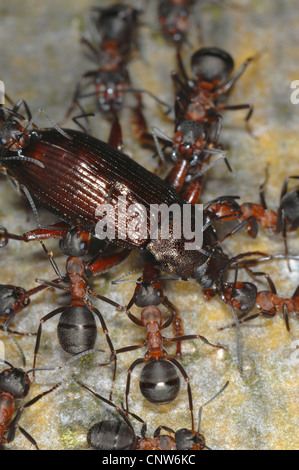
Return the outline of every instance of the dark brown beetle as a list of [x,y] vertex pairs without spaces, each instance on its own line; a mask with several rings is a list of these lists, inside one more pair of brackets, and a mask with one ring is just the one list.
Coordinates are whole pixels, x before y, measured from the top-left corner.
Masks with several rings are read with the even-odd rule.
[[[5,173],[24,191],[36,213],[35,202],[74,227],[79,225],[95,227],[101,220],[101,215],[97,215],[100,207],[109,203],[115,213],[116,234],[112,242],[130,249],[149,250],[166,271],[184,280],[193,278],[206,289],[218,283],[228,266],[234,263],[234,259],[229,260],[220,246],[210,247],[217,242],[216,234],[210,225],[204,230],[202,248],[186,250],[184,236],[174,238],[174,222],[169,226],[169,238],[162,237],[161,220],[154,239],[149,229],[150,221],[150,209],[152,204],[169,206],[176,204],[183,211],[185,200],[180,196],[160,178],[145,169],[126,155],[97,139],[76,130],[66,130],[55,128],[29,130],[11,112],[8,118],[2,120],[0,131],[0,138],[5,125],[6,140],[2,142],[1,170]],[[128,223],[122,221],[122,210],[128,211],[131,204],[142,205],[145,209],[146,235],[141,237],[137,230],[130,238],[127,233]],[[195,207],[188,204],[191,214],[191,226],[194,231]],[[118,202],[125,197],[125,206],[120,208]],[[184,234],[182,219],[181,221],[181,234]],[[130,217],[129,223],[133,222],[135,217]],[[9,136],[9,129],[12,129],[12,136]]]

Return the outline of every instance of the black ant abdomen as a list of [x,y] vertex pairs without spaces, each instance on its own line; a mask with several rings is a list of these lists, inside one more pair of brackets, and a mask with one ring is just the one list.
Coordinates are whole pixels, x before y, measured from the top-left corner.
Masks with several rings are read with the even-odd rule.
[[61,315],[57,330],[57,334],[59,342],[64,351],[72,354],[76,354],[94,347],[97,335],[97,328],[95,319],[93,314],[86,304],[82,306],[72,306],[65,309]]
[[158,404],[163,404],[168,403],[174,400],[178,394],[180,389],[180,378],[178,374],[177,369],[169,360],[160,360],[158,361],[153,361],[146,364],[141,371],[139,385],[142,395],[149,401]]
[[198,79],[208,82],[214,82],[214,80],[218,80],[218,85],[222,84],[226,80],[227,80],[233,70],[234,66],[234,62],[230,54],[223,50],[218,48],[208,47],[200,49],[193,54],[191,58],[191,67],[193,75]]
[[125,423],[117,420],[111,421],[106,420],[95,424],[90,428],[87,435],[87,439],[89,446],[95,449],[100,450],[128,450],[134,448],[134,444],[135,438],[134,431]]

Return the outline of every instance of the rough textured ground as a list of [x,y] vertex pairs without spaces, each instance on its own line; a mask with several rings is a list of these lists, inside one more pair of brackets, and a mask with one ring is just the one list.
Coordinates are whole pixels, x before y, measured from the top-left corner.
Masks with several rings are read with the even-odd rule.
[[[245,130],[242,111],[227,113],[221,141],[229,147],[229,160],[234,169],[232,176],[221,163],[209,173],[203,195],[203,202],[223,194],[239,195],[242,201],[258,202],[258,187],[264,178],[265,166],[269,164],[269,178],[266,195],[269,207],[276,209],[284,177],[299,174],[298,139],[299,107],[290,102],[290,82],[299,78],[298,20],[299,14],[296,0],[263,2],[253,0],[235,1],[230,5],[213,2],[198,2],[192,18],[189,38],[191,46],[184,46],[184,59],[188,71],[190,54],[202,45],[223,47],[233,55],[237,69],[249,56],[258,56],[235,87],[230,99],[232,103],[252,103],[255,107],[251,122],[252,135]],[[231,321],[231,311],[216,298],[208,303],[203,300],[201,290],[195,282],[168,282],[164,290],[181,311],[186,333],[198,333],[229,346],[229,353],[219,353],[195,341],[184,343],[182,363],[191,379],[195,411],[229,379],[230,384],[224,394],[204,409],[202,427],[208,446],[218,449],[298,449],[298,357],[280,314],[271,320],[259,319],[242,329],[244,369],[244,378],[239,375],[236,360],[236,334],[233,329],[217,330]],[[2,0],[0,8],[1,77],[11,98],[25,98],[33,111],[42,106],[57,123],[61,122],[77,81],[84,71],[93,69],[94,65],[84,57],[79,39],[81,33],[87,30],[87,9],[91,3],[85,0],[46,1],[28,0],[21,2],[14,0]],[[71,373],[41,372],[30,392],[30,398],[65,377],[65,385],[24,412],[21,425],[35,437],[41,449],[87,449],[86,434],[90,426],[113,412],[72,382]],[[140,52],[134,51],[130,68],[135,86],[148,89],[171,104],[173,95],[170,72],[175,66],[174,48],[162,37],[157,28],[156,2],[151,1],[146,9],[145,24],[140,27]],[[52,269],[39,246],[11,242],[0,254],[1,271],[0,282],[32,288],[36,277],[50,279],[54,277]],[[149,435],[160,425],[167,425],[175,429],[191,426],[184,382],[176,402],[158,408],[142,399],[138,387],[138,368],[133,375],[130,399],[131,409],[148,423]],[[33,227],[35,222],[29,209],[3,176],[0,183],[0,223],[11,231],[21,233]],[[101,303],[96,302],[106,319],[111,336],[117,348],[142,342],[144,338],[142,329],[134,325],[123,315]],[[66,301],[66,297],[59,292],[48,291],[39,295],[13,324],[20,331],[36,331],[41,317]],[[133,255],[124,264],[93,282],[93,288],[125,305],[133,293],[133,284],[110,285],[112,280],[141,265],[138,257]],[[282,240],[261,230],[256,242],[241,232],[225,244],[229,254],[258,249],[273,253],[283,253]],[[273,262],[258,267],[270,274],[282,296],[290,296],[299,282],[299,264],[292,261],[290,273],[285,262]],[[60,349],[56,336],[57,319],[45,323],[38,365],[57,365],[68,358]],[[99,355],[81,365],[81,379],[104,396],[110,387],[111,369],[94,367],[104,357]],[[132,139],[129,123],[130,109],[125,107],[121,116],[124,129],[125,151],[152,171],[157,164],[151,157],[152,151],[144,150]],[[133,361],[142,354],[141,350],[120,355],[115,401],[120,404],[125,389],[126,370]],[[145,113],[149,123],[171,135],[172,123],[150,99],[145,99]],[[95,135],[105,140],[109,132],[109,126],[104,117],[97,115],[93,122]],[[6,358],[16,366],[21,366],[18,352],[1,333],[0,340],[4,340]],[[30,368],[35,337],[22,337],[20,341]],[[28,449],[29,442],[18,432],[13,443],[4,447],[10,449]],[[289,236],[290,252],[299,254],[298,231]],[[46,245],[53,250],[62,272],[65,260],[59,255],[55,241]],[[109,351],[99,327],[99,347]],[[294,335],[298,337],[298,325],[294,317],[292,324]],[[46,126],[44,119],[39,118],[38,125]],[[201,36],[196,26],[199,20],[201,25]],[[47,214],[40,214],[48,222]]]

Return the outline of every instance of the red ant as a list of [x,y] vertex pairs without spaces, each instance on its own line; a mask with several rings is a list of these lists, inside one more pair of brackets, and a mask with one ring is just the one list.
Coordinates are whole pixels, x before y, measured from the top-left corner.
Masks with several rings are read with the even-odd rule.
[[[106,9],[96,8],[92,8],[91,20],[90,25],[94,43],[83,37],[81,41],[86,44],[99,66],[97,70],[86,72],[81,78],[76,88],[74,95],[73,104],[79,104],[79,100],[81,92],[82,82],[93,77],[96,90],[94,94],[96,95],[100,109],[105,112],[110,111],[118,111],[123,104],[124,90],[128,88],[129,76],[126,67],[127,58],[130,52],[134,35],[137,25],[137,10],[128,6],[118,4]],[[90,93],[80,97],[90,96]],[[71,108],[68,114],[70,114],[73,108]]]
[[[117,4],[105,9],[93,7],[91,11],[90,24],[93,42],[83,37],[82,42],[88,46],[93,58],[98,65],[97,69],[84,73],[77,84],[73,97],[72,104],[67,113],[68,118],[76,105],[81,109],[83,117],[88,115],[80,103],[81,99],[95,95],[100,110],[107,115],[111,114],[113,121],[108,143],[120,150],[122,149],[122,132],[118,120],[117,115],[123,105],[125,93],[134,93],[137,101],[136,110],[139,119],[144,120],[142,110],[141,93],[146,93],[169,110],[169,106],[160,100],[150,92],[146,90],[132,88],[127,65],[138,23],[138,10],[130,6]],[[89,93],[82,93],[82,88],[86,88],[91,78],[96,91]],[[89,127],[85,131],[90,133]]]
[[[293,312],[299,312],[299,285],[295,290],[293,294],[290,298],[284,298],[277,295],[276,287],[268,274],[264,272],[249,272],[255,277],[260,276],[264,276],[269,284],[270,290],[266,290],[258,291],[254,283],[246,282],[242,282],[224,283],[222,293],[220,293],[220,297],[228,304],[232,306],[236,311],[240,312],[239,321],[240,324],[261,316],[271,317],[275,316],[277,312],[282,312],[287,330],[293,340],[295,340],[290,330],[290,327],[288,315]],[[254,314],[248,315],[256,306],[260,312]],[[208,292],[206,298],[210,298]]]
[[37,450],[40,450],[34,438],[23,428],[19,424],[20,419],[24,410],[33,405],[43,397],[54,391],[64,383],[63,379],[48,390],[39,394],[24,404],[16,408],[15,400],[24,399],[28,394],[32,383],[29,377],[30,373],[35,373],[35,371],[52,370],[60,370],[71,363],[85,355],[96,352],[102,352],[102,350],[90,350],[71,358],[62,365],[38,368],[33,368],[26,371],[20,368],[16,368],[7,361],[1,359],[0,361],[10,367],[4,370],[0,373],[0,444],[7,444],[12,442],[15,438],[15,434],[17,429],[22,433]]
[[[210,449],[205,442],[205,438],[200,432],[202,409],[217,397],[225,390],[229,383],[228,382],[210,399],[199,408],[199,419],[197,431],[194,429],[193,422],[191,430],[183,428],[176,431],[166,426],[159,426],[154,433],[153,438],[146,438],[147,425],[140,417],[133,413],[128,413],[142,423],[141,436],[137,436],[135,432],[132,424],[124,412],[110,400],[108,400],[76,379],[77,383],[90,392],[97,398],[115,409],[119,414],[123,420],[123,422],[108,420],[98,422],[91,427],[88,432],[87,439],[89,446],[98,450],[194,450],[199,450]],[[162,429],[174,435],[161,434]]]
[[[153,127],[153,137],[161,160],[165,163],[165,157],[160,145],[160,140],[165,148],[172,146],[172,153],[171,158],[176,163],[167,176],[166,181],[180,192],[186,201],[192,203],[196,202],[201,192],[203,174],[217,162],[210,163],[211,154],[218,154],[220,158],[224,158],[229,170],[232,171],[230,166],[226,159],[226,154],[218,143],[222,127],[222,116],[219,111],[230,109],[234,110],[246,108],[250,108],[246,120],[248,121],[254,108],[250,105],[243,105],[225,106],[218,103],[230,90],[252,59],[248,59],[234,76],[229,78],[234,66],[233,58],[223,50],[216,48],[203,48],[194,53],[191,59],[192,69],[195,79],[190,79],[186,74],[179,50],[177,53],[179,72],[172,72],[173,79],[179,86],[176,92],[175,105],[175,128],[173,140],[157,128]],[[147,144],[151,138],[145,126],[139,128],[140,140]],[[188,183],[186,188],[182,190],[184,183]]]
[[[40,450],[34,438],[23,428],[19,424],[21,416],[24,410],[34,404],[43,397],[58,388],[62,383],[61,381],[48,390],[41,393],[16,409],[15,400],[23,399],[29,394],[31,383],[28,374],[35,369],[31,369],[26,372],[21,369],[15,368],[8,362],[4,359],[4,363],[10,367],[4,370],[0,373],[0,444],[10,443],[14,440],[17,427],[21,432],[37,450]],[[57,366],[59,367],[48,368],[44,368],[48,370],[53,369],[59,369],[63,366]]]
[[[169,277],[162,277],[160,268],[153,261],[147,260],[144,266],[142,276],[135,280],[122,279],[122,278],[112,281],[112,284],[117,284],[121,282],[136,282],[136,287],[133,295],[126,308],[127,313],[131,309],[134,304],[139,308],[143,308],[151,306],[157,306],[161,304],[165,306],[169,312],[175,313],[172,323],[174,331],[176,337],[183,334],[182,320],[177,309],[164,293],[163,287],[161,282],[163,279],[170,280],[176,280],[175,278]],[[180,343],[177,343],[177,350],[176,355],[181,357],[181,347]]]
[[206,338],[201,335],[186,335],[169,338],[162,336],[161,331],[169,326],[172,322],[175,316],[175,311],[173,311],[163,324],[161,311],[154,305],[150,305],[145,307],[142,311],[140,320],[129,311],[126,312],[131,321],[140,326],[146,328],[146,339],[143,343],[118,349],[114,351],[114,355],[146,347],[147,350],[143,358],[136,359],[131,365],[127,372],[126,397],[126,408],[128,411],[128,399],[130,388],[130,381],[133,370],[137,365],[146,362],[146,364],[141,371],[139,384],[142,395],[151,402],[158,404],[168,403],[174,400],[179,392],[180,382],[176,369],[178,369],[186,381],[190,412],[193,426],[193,409],[192,396],[189,377],[179,362],[168,354],[164,348],[164,343],[175,342],[179,342],[192,339],[201,339],[204,343],[216,348],[225,349],[223,346],[210,343]]
[[[293,231],[299,228],[299,188],[288,191],[287,190],[290,179],[299,179],[298,175],[285,178],[281,191],[279,207],[276,211],[268,209],[265,199],[264,192],[264,188],[265,182],[260,185],[259,193],[260,195],[260,204],[256,204],[248,202],[238,205],[234,197],[223,197],[210,202],[207,207],[207,210],[214,213],[217,217],[224,218],[228,221],[237,218],[241,223],[231,231],[225,238],[229,236],[244,227],[252,238],[256,238],[258,231],[258,222],[266,229],[271,230],[276,234],[281,233],[284,241],[286,258],[288,257],[287,232]],[[223,242],[223,238],[222,240],[217,243]]]
[[179,180],[179,190],[186,183],[190,182],[183,192],[183,197],[189,202],[197,201],[201,191],[203,174],[214,164],[210,163],[211,154],[215,153],[223,156],[228,168],[232,172],[230,166],[225,157],[225,153],[218,148],[218,142],[222,127],[222,118],[221,111],[228,110],[249,109],[246,121],[247,123],[250,118],[254,108],[249,104],[228,106],[223,104],[223,98],[226,96],[252,59],[248,59],[241,67],[234,76],[230,77],[234,64],[232,57],[226,52],[218,48],[201,48],[191,56],[191,66],[194,79],[187,77],[179,49],[177,53],[179,72],[173,72],[172,77],[177,86],[175,104],[175,129],[173,158],[176,163],[167,178],[169,183]]
[[[94,314],[99,319],[104,334],[114,359],[114,369],[113,380],[115,379],[116,369],[116,358],[113,345],[108,333],[105,321],[100,311],[92,305],[89,296],[91,295],[121,310],[123,309],[119,304],[93,291],[87,284],[88,277],[95,273],[103,272],[125,257],[129,253],[124,250],[121,254],[101,256],[97,255],[89,262],[85,262],[82,257],[87,253],[91,236],[89,232],[76,228],[69,231],[66,237],[61,240],[60,246],[62,253],[68,256],[66,263],[66,275],[52,281],[36,280],[44,285],[53,287],[70,292],[71,296],[71,301],[67,306],[59,307],[55,309],[40,319],[35,348],[33,366],[35,368],[37,356],[39,349],[43,323],[61,313],[60,319],[57,328],[58,339],[62,348],[67,352],[71,354],[77,354],[87,350],[93,349],[96,340],[97,330]],[[62,281],[71,283],[70,287],[60,285],[57,283]],[[49,254],[50,259],[53,256]],[[59,271],[57,267],[56,272]]]
[[191,56],[191,66],[193,78],[189,78],[185,70],[181,56],[180,51],[177,51],[177,56],[179,72],[172,72],[172,77],[177,86],[175,111],[176,115],[176,123],[184,118],[194,121],[206,122],[212,124],[216,123],[218,127],[217,134],[221,126],[222,118],[221,111],[228,110],[250,109],[246,117],[246,123],[250,118],[253,111],[253,106],[248,104],[234,105],[224,105],[223,100],[231,90],[233,86],[245,70],[253,58],[248,58],[241,66],[235,75],[231,76],[234,66],[234,61],[230,54],[220,48],[212,47],[200,48]]

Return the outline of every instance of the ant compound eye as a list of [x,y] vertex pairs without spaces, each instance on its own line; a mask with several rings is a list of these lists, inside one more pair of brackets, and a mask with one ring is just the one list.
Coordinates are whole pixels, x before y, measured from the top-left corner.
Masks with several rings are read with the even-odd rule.
[[234,62],[231,56],[226,52],[218,48],[201,48],[191,56],[191,66],[193,75],[197,78],[204,81],[211,82],[218,80],[222,83],[228,78],[232,71],[234,67]]
[[122,422],[118,421],[102,421],[97,423],[90,428],[88,432],[87,439],[89,446],[95,449],[100,450],[127,450],[132,449],[134,442],[134,434],[132,429],[126,424]]
[[149,401],[153,403],[160,404],[168,403],[174,400],[178,394],[180,389],[180,380],[177,369],[170,361],[161,360],[151,362],[145,365],[141,372],[139,385],[142,395]]

